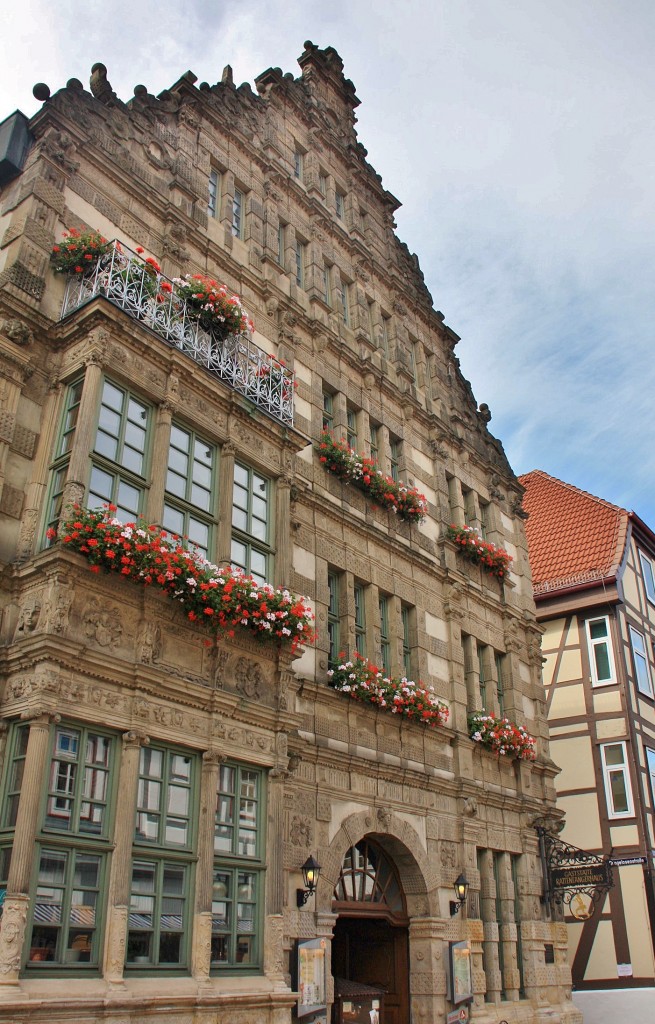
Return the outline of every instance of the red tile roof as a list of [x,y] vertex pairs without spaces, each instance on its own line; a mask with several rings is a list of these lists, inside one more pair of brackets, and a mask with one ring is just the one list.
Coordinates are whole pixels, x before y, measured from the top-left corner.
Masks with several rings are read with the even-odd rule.
[[526,489],[522,507],[530,516],[525,523],[535,596],[581,584],[614,576],[622,559],[628,529],[628,511],[551,476],[539,469],[518,477],[520,482]]

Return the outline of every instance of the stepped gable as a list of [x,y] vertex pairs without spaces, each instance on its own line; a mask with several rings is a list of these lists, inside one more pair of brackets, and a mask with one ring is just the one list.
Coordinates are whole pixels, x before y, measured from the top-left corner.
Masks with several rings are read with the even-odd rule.
[[623,556],[629,515],[626,510],[551,476],[539,469],[518,477],[525,490],[523,506],[529,517],[526,524],[526,531],[535,595],[614,577]]

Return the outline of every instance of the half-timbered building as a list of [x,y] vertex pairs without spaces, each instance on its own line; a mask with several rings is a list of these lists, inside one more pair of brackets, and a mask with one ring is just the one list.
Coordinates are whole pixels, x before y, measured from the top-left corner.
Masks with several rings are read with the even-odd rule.
[[[613,1008],[614,1019],[650,1020],[655,979],[655,892],[652,869],[655,833],[655,535],[638,516],[537,470],[519,478],[526,489],[523,506],[530,515],[526,525],[538,618],[543,628],[544,679],[553,758],[562,770],[556,781],[559,807],[567,816],[562,838],[577,847],[616,859],[613,887],[591,914],[588,900],[577,898],[568,907],[567,922],[574,985],[582,1006],[593,1003],[583,993],[603,989],[602,1005]],[[649,1003],[648,1016],[643,1016],[645,998]]]

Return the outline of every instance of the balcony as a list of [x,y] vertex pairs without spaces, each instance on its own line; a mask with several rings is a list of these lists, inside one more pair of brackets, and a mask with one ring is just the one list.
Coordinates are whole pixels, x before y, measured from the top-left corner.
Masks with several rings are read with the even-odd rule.
[[[185,353],[210,374],[250,400],[254,405],[284,424],[293,425],[293,400],[295,384],[293,373],[243,335],[222,335],[219,331],[201,326],[196,315],[175,292],[175,284],[163,275],[149,272],[140,257],[122,243],[113,241],[108,252],[100,258],[96,265],[84,274],[69,276],[67,283],[61,315],[62,319],[100,295],[152,331],[167,344]],[[165,282],[171,290],[161,288]]]

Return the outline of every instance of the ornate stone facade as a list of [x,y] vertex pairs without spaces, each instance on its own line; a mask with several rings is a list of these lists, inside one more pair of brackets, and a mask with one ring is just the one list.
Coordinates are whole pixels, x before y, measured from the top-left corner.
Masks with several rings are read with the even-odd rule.
[[[449,941],[470,940],[475,1020],[574,1022],[564,929],[540,903],[541,877],[533,819],[555,800],[540,676],[539,631],[534,618],[518,484],[453,355],[458,338],[434,309],[416,259],[393,233],[397,201],[382,185],[354,131],[357,98],[335,51],[305,44],[298,80],[273,68],[236,89],[229,68],[214,86],[187,75],[156,98],[139,85],[128,104],[116,97],[103,65],[94,65],[89,92],[75,78],[48,99],[29,125],[33,143],[23,171],[0,192],[0,509],[3,806],[0,821],[0,881],[7,894],[0,938],[0,998],[5,1016],[32,1020],[127,1021],[282,1024],[293,1016],[295,940],[325,940],[329,1003],[335,995],[331,971],[361,975],[346,955],[347,940],[370,918],[382,949],[405,957],[385,996],[395,1024],[442,1022],[450,1008],[446,981]],[[309,596],[316,613],[318,642],[297,658],[238,636],[212,640],[165,596],[106,575],[92,575],[82,557],[45,541],[45,528],[75,500],[84,505],[103,485],[108,499],[133,500],[150,523],[201,516],[212,560],[225,566],[240,548],[260,552],[271,582]],[[156,322],[112,301],[102,286],[61,316],[67,281],[49,269],[49,252],[65,228],[95,229],[129,249],[142,246],[160,261],[163,274],[208,273],[239,293],[256,325],[255,343],[295,374],[293,426],[263,408],[158,333]],[[394,673],[423,679],[451,709],[447,726],[433,729],[349,699],[328,687],[328,660],[356,648]],[[428,515],[421,525],[406,523],[326,471],[313,450],[324,424],[427,498]],[[468,739],[467,712],[479,706],[484,688],[486,705],[524,723],[538,741],[535,763],[506,763]],[[462,559],[443,530],[449,522],[474,525],[515,558],[504,585]],[[297,908],[302,864],[311,852],[322,866],[317,893]],[[349,898],[345,881],[387,864],[387,883]],[[453,881],[461,871],[471,884],[467,904],[457,916],[450,914]],[[204,512],[193,497],[203,459],[212,465]]]

